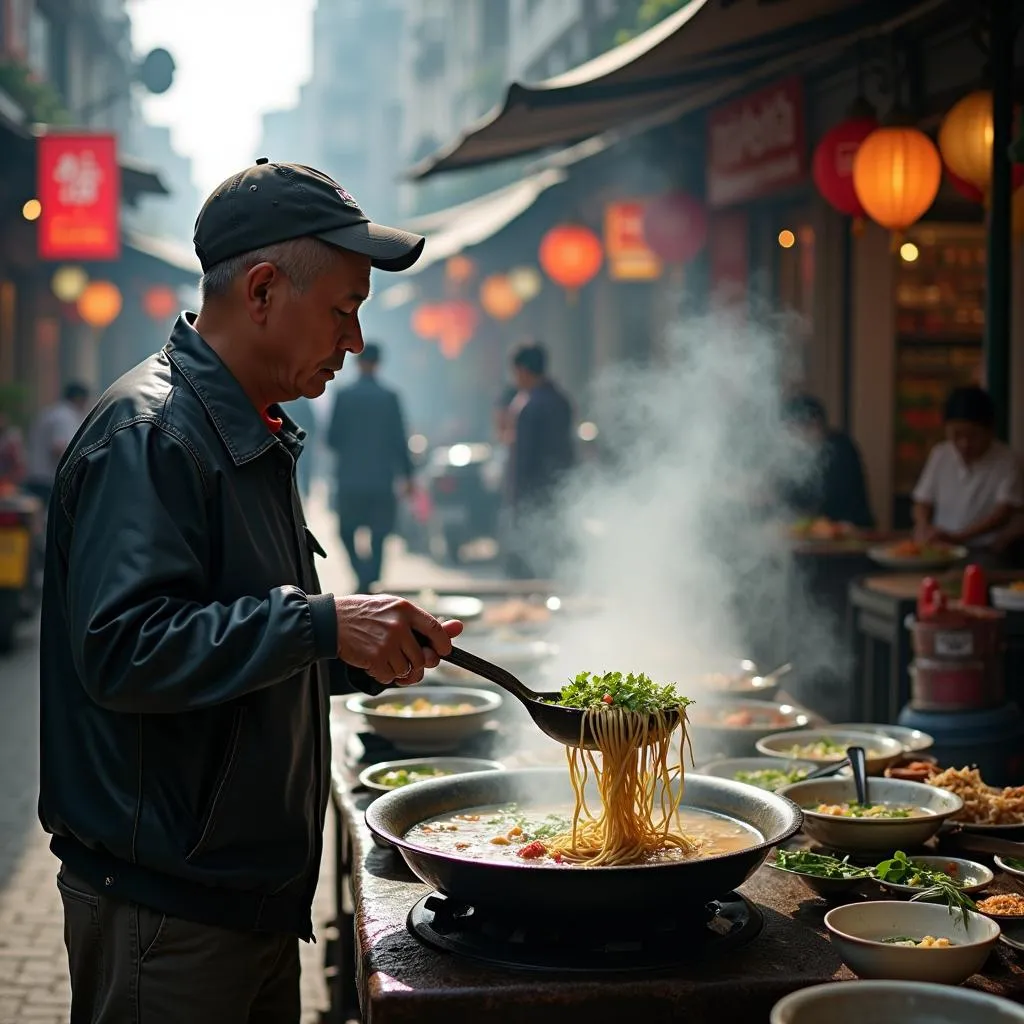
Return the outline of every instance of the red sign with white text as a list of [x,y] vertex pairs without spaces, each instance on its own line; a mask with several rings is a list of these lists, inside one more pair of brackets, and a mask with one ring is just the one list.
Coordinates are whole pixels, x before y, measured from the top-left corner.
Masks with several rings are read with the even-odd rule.
[[38,195],[42,208],[39,224],[39,256],[45,260],[84,260],[93,261],[116,260],[120,258],[120,172],[117,160],[116,136],[112,134],[63,134],[57,133],[39,138],[37,159]]
[[803,90],[799,78],[785,80],[712,111],[708,118],[706,189],[708,205],[720,208],[756,199],[801,182],[807,175],[807,154]]

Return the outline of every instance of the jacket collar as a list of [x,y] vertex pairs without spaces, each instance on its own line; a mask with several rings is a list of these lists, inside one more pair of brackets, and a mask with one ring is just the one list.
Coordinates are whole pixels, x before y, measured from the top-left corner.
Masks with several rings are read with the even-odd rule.
[[237,380],[215,352],[206,343],[193,326],[196,314],[187,312],[178,317],[164,351],[168,358],[181,373],[202,402],[235,464],[240,466],[251,461],[281,441],[290,449],[301,448],[302,433],[291,418],[278,407],[272,407],[272,414],[282,417],[283,427],[277,436],[271,432]]

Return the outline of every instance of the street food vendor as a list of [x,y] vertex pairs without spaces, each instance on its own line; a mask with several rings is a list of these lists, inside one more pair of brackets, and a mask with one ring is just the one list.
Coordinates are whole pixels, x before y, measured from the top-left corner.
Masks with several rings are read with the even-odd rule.
[[920,543],[946,543],[962,545],[980,551],[998,552],[1005,549],[1024,504],[1024,480],[1019,460],[1010,448],[995,437],[995,407],[990,395],[979,386],[956,388],[948,397],[944,413],[946,439],[933,448],[913,493],[915,538]]

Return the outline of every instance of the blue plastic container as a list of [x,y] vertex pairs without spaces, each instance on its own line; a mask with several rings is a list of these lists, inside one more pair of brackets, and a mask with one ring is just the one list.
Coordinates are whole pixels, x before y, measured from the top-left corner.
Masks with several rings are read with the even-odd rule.
[[998,708],[975,711],[919,711],[908,705],[901,711],[898,720],[899,725],[924,731],[935,738],[935,747],[928,752],[937,758],[941,766],[958,768],[976,766],[985,782],[994,786],[1024,785],[1024,716],[1016,703],[1010,702]]

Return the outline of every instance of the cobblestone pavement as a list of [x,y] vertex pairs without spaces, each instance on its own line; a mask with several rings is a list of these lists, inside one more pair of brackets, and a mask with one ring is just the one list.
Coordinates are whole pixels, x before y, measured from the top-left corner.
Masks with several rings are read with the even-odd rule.
[[[70,997],[63,933],[62,910],[54,881],[57,867],[36,817],[38,766],[37,626],[28,624],[15,655],[0,659],[0,1024],[66,1024]],[[328,823],[322,874],[313,912],[319,944],[302,944],[303,1024],[316,1024],[328,1004],[322,966],[325,924],[333,918],[333,827]],[[320,567],[324,588],[341,594],[351,588],[353,579],[339,542],[334,517],[325,508],[322,489],[314,493],[309,512],[310,524],[330,556]],[[405,554],[397,540],[388,550],[384,582],[396,587],[465,582],[465,573],[445,571],[427,560]]]

